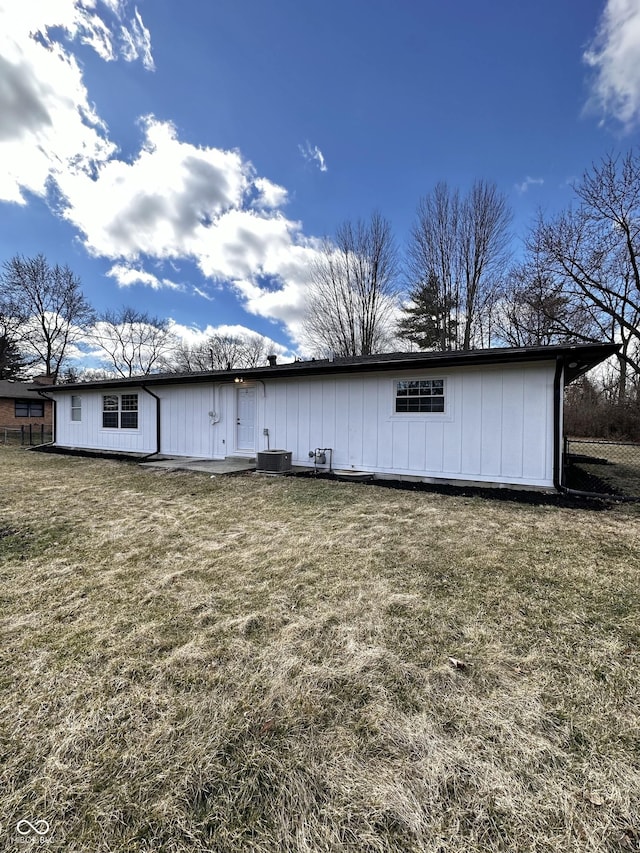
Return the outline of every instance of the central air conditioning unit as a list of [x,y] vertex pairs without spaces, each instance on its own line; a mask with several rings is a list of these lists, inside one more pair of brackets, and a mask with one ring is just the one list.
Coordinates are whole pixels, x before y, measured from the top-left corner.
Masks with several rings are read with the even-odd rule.
[[292,468],[292,452],[284,450],[275,449],[273,450],[262,451],[257,453],[257,459],[256,470],[260,472],[278,474],[289,472]]

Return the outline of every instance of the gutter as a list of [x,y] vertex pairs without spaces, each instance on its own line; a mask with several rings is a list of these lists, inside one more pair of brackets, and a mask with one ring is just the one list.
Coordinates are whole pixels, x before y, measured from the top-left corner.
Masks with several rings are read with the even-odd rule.
[[160,418],[161,398],[153,392],[149,390],[145,384],[140,383],[141,389],[151,396],[156,400],[156,450],[146,455],[144,458],[148,458],[152,456],[160,454],[161,442],[161,423]]
[[564,471],[562,447],[563,441],[563,432],[561,420],[562,382],[564,367],[564,360],[563,356],[557,356],[554,376],[553,395],[553,431],[554,435],[553,454],[553,486],[559,491],[567,491],[563,484],[564,478]]
[[41,390],[37,389],[37,394],[52,403],[52,441],[49,443],[53,445],[56,443],[57,433],[57,401],[53,398],[49,397]]

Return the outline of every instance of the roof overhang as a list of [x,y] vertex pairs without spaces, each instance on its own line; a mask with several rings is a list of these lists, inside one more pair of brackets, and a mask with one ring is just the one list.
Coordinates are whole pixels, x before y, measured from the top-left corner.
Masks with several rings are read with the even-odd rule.
[[619,352],[620,346],[616,344],[602,344],[598,345],[582,345],[567,349],[567,351],[564,355],[565,379],[565,385],[570,383],[590,370]]
[[440,352],[390,353],[359,357],[301,361],[267,367],[174,374],[156,374],[127,378],[118,378],[60,385],[39,386],[39,390],[50,392],[187,384],[226,383],[315,376],[397,371],[403,370],[477,367],[487,365],[506,365],[549,361],[555,364],[561,361],[564,367],[565,385],[618,352],[619,346],[615,344],[568,344],[547,346]]

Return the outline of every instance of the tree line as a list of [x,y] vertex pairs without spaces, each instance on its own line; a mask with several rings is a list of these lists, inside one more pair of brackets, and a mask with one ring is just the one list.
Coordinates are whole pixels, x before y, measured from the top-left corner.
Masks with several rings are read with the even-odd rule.
[[265,338],[257,334],[236,335],[212,334],[199,344],[191,346],[178,339],[172,332],[168,321],[128,306],[97,313],[83,294],[79,279],[68,266],[52,265],[43,254],[30,258],[17,255],[4,263],[0,272],[0,379],[23,379],[37,371],[51,378],[52,383],[78,381],[87,373],[74,367],[73,347],[83,344],[105,367],[89,371],[92,378],[129,377],[163,371],[174,372],[240,368],[258,366],[266,361],[269,347]]
[[633,150],[622,156],[608,155],[588,169],[573,186],[573,203],[567,210],[549,217],[540,212],[525,238],[523,256],[515,263],[512,254],[511,214],[506,197],[491,183],[478,179],[465,196],[442,181],[420,200],[402,262],[389,223],[376,212],[370,221],[340,226],[333,241],[327,241],[313,272],[305,328],[316,349],[347,356],[372,353],[393,347],[443,351],[507,345],[517,347],[576,342],[612,342],[621,345],[617,365],[602,378],[608,397],[638,400],[640,385],[640,154]]
[[[376,211],[367,221],[343,222],[332,237],[324,240],[311,270],[302,329],[307,350],[318,356],[357,356],[398,349],[453,350],[497,346],[529,346],[568,342],[614,342],[620,345],[618,364],[603,379],[607,395],[618,400],[638,399],[640,366],[640,155],[634,149],[624,155],[606,155],[574,184],[572,206],[550,217],[540,213],[525,238],[522,258],[513,261],[512,215],[505,195],[487,180],[477,180],[466,194],[442,181],[420,200],[402,259],[389,221]],[[191,371],[264,365],[269,347],[261,336],[215,335],[194,348],[180,343],[173,337],[167,321],[127,307],[97,315],[83,295],[78,277],[66,266],[51,265],[43,255],[33,258],[15,257],[4,263],[0,276],[0,377],[22,375],[36,364],[56,381],[69,376],[69,355],[74,344],[90,341],[111,374],[126,376],[168,370]]]

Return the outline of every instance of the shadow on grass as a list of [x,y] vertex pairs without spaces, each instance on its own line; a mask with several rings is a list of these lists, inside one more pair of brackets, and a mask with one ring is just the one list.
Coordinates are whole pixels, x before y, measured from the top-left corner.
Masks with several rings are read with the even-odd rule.
[[571,456],[566,469],[566,478],[568,487],[577,490],[608,495],[613,499],[635,501],[640,501],[640,471],[633,467],[611,462],[605,459],[589,457],[577,457]]

